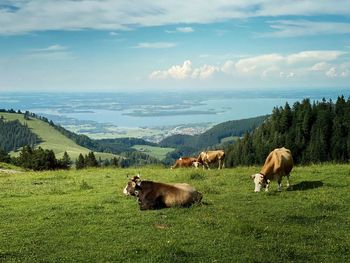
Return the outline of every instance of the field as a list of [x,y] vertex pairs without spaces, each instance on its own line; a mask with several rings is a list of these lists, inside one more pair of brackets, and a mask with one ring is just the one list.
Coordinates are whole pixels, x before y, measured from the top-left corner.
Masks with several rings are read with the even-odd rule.
[[[47,123],[33,118],[30,120],[25,120],[23,114],[5,113],[1,112],[0,116],[2,116],[7,120],[19,120],[22,124],[26,123],[31,130],[41,138],[43,142],[37,145],[45,149],[49,149],[53,150],[57,158],[61,158],[66,150],[73,161],[78,158],[80,153],[87,154],[91,150],[78,145],[73,141],[62,134]],[[112,154],[106,153],[95,153],[96,157],[100,157],[103,159],[110,159],[116,156]],[[12,152],[11,155],[17,156],[19,152]]]
[[[350,165],[317,165],[305,167],[297,167],[293,170],[291,178],[291,189],[278,192],[274,181],[270,188],[270,192],[253,193],[253,184],[248,176],[256,171],[258,167],[243,167],[231,169],[205,171],[192,169],[180,169],[172,170],[159,167],[147,167],[135,169],[97,169],[44,172],[27,172],[15,174],[0,173],[0,262],[200,262],[350,262],[350,197],[349,193],[350,177]],[[143,178],[166,182],[188,182],[204,194],[203,204],[187,208],[173,208],[154,211],[140,211],[135,198],[123,196],[122,190],[126,183],[126,175],[133,175],[139,172]]]
[[152,146],[144,145],[135,145],[131,148],[137,149],[135,150],[142,152],[158,159],[161,160],[165,159],[167,153],[168,153],[174,150],[174,148],[165,148]]

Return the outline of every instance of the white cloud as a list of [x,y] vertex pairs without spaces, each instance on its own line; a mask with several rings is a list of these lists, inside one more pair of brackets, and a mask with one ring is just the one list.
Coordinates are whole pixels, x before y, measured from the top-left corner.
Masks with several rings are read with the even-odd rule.
[[171,78],[179,80],[181,80],[189,78],[192,72],[192,64],[190,60],[185,60],[187,61],[184,61],[183,65],[175,65],[164,71],[155,71],[150,74],[150,79],[162,79]]
[[292,72],[280,72],[280,77],[283,78],[288,78],[286,79],[290,78],[294,78],[296,75],[296,73]]
[[275,21],[269,21],[271,28],[275,31],[267,33],[263,33],[262,36],[277,37],[291,37],[310,36],[323,34],[327,34],[331,35],[336,34],[350,34],[350,23],[336,22],[319,22],[304,20],[277,20]]
[[293,79],[306,77],[311,74],[320,74],[329,78],[342,77],[348,77],[350,74],[350,63],[339,64],[339,58],[343,57],[348,53],[335,50],[317,50],[313,51],[306,51],[285,55],[274,53],[242,58],[236,61],[230,60],[223,62],[221,66],[210,65],[206,64],[193,69],[191,61],[187,60],[181,65],[175,65],[166,70],[158,70],[151,73],[149,79],[175,79],[179,80],[194,79],[207,79],[213,77],[215,73],[221,73],[234,77],[261,78],[265,79],[278,78]]
[[340,69],[334,66],[330,68],[325,74],[328,78],[341,78],[348,77],[350,73],[350,70],[347,68],[345,68],[341,66],[340,65]]
[[45,48],[31,49],[31,51],[36,52],[50,52],[63,51],[67,49],[67,47],[59,45],[60,44],[56,44]]
[[235,70],[235,62],[231,60],[229,60],[225,62],[221,68],[221,71],[227,74],[233,74]]
[[178,32],[185,33],[189,33],[194,32],[194,29],[191,27],[177,27],[176,30]]
[[195,79],[207,79],[211,77],[215,72],[219,72],[219,68],[214,66],[208,65],[207,66],[206,64],[199,68],[196,68],[193,72],[191,77]]
[[64,46],[57,44],[55,44],[50,46],[42,48],[30,49],[28,51],[24,56],[23,58],[28,60],[69,60],[76,59],[76,57],[72,55],[72,53],[68,51],[68,48]]
[[331,67],[330,64],[329,64],[325,62],[320,62],[315,64],[310,68],[308,69],[311,71],[324,71],[330,68]]
[[[24,34],[37,31],[56,30],[75,30],[92,29],[113,31],[118,30],[123,30],[135,27],[160,26],[165,25],[209,23],[226,21],[232,19],[264,16],[265,17],[290,16],[335,15],[342,15],[347,16],[350,12],[350,0],[326,0],[320,1],[308,0],[300,1],[296,4],[294,0],[280,0],[277,5],[275,0],[252,0],[248,1],[240,0],[234,1],[220,0],[214,1],[206,0],[180,1],[172,0],[156,1],[152,0],[136,1],[92,0],[64,0],[60,1],[54,0],[15,0],[8,2],[8,8],[0,8],[0,34],[7,35]],[[277,28],[275,23],[275,29],[284,32],[292,30],[290,23],[285,23],[284,27]],[[343,31],[348,32],[348,28],[345,24]],[[308,28],[314,28],[314,25],[307,25]],[[331,29],[322,29],[321,32],[328,31]]]
[[166,70],[159,70],[152,72],[149,76],[150,79],[155,80],[170,79],[183,80],[192,78],[193,79],[207,79],[212,77],[215,72],[219,72],[220,70],[219,68],[211,65],[206,65],[206,64],[198,68],[193,69],[191,60],[187,60],[181,65],[175,65]]
[[341,56],[342,55],[346,54],[346,52],[334,50],[317,50],[315,51],[305,51],[293,54],[287,56],[287,62],[293,64],[293,63],[318,61],[322,60],[325,61],[329,61],[334,60]]
[[254,72],[258,71],[262,69],[266,70],[266,68],[275,65],[284,61],[285,59],[284,57],[278,54],[265,54],[267,55],[262,55],[254,57],[247,58],[241,59],[235,64],[235,68],[238,72],[243,73],[247,73]]
[[113,36],[117,36],[120,34],[118,33],[113,31],[108,33],[110,34],[108,35]]
[[190,33],[194,32],[194,29],[191,27],[178,27],[174,30],[165,30],[165,32],[170,34],[177,33]]
[[176,43],[168,42],[141,42],[143,43],[139,43],[135,46],[132,48],[141,48],[158,49],[171,48],[176,46]]

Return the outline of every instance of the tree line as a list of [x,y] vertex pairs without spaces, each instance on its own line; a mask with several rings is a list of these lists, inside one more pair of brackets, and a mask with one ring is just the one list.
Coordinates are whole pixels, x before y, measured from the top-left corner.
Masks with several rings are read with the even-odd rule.
[[61,159],[57,159],[53,151],[52,150],[44,149],[40,147],[36,148],[36,149],[26,144],[21,150],[18,157],[7,157],[8,162],[12,163],[17,166],[23,167],[23,168],[37,171],[48,170],[65,169],[69,169],[72,163],[69,156],[66,151]]
[[346,100],[343,96],[337,98],[336,102],[323,100],[311,103],[309,99],[305,99],[300,102],[296,102],[292,107],[287,103],[282,107],[275,107],[270,117],[261,125],[252,132],[247,133],[232,146],[226,149],[226,165],[229,167],[240,165],[245,165],[262,164],[270,151],[275,148],[284,147],[289,148],[292,152],[295,163],[300,164],[306,164],[332,161],[339,163],[348,162],[350,157],[350,98]]

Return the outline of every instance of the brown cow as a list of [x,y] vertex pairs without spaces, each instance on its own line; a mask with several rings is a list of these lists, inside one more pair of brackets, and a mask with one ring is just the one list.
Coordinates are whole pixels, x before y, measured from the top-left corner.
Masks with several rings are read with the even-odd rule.
[[201,152],[198,157],[197,160],[198,163],[203,165],[203,170],[206,166],[208,170],[209,168],[210,170],[209,164],[210,164],[218,162],[218,169],[224,168],[224,166],[225,152],[222,150],[216,150],[212,151],[209,151]]
[[184,157],[177,159],[174,165],[170,167],[172,168],[170,169],[174,169],[180,167],[180,168],[185,167],[190,167],[195,166],[193,167],[198,167],[197,158],[187,157]]
[[140,210],[157,209],[166,208],[174,206],[178,206],[187,207],[195,203],[200,203],[202,198],[202,194],[189,185],[184,183],[176,184],[168,184],[149,181],[141,181],[140,177],[139,175],[133,177],[128,183],[125,188],[123,192],[127,195],[137,196]]
[[278,191],[281,191],[281,185],[282,177],[286,175],[287,181],[287,187],[289,187],[289,176],[291,171],[293,167],[293,158],[290,150],[283,147],[284,148],[278,148],[272,151],[268,156],[266,160],[264,165],[259,173],[251,176],[254,181],[255,185],[255,192],[259,192],[264,187],[267,192],[270,180],[277,179],[278,183]]

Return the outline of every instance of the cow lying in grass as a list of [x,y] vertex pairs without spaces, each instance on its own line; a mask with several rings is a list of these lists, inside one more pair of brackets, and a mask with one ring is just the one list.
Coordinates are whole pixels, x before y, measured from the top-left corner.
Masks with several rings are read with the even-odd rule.
[[281,185],[282,177],[286,175],[287,181],[287,187],[289,187],[289,176],[291,171],[293,167],[293,159],[290,150],[283,147],[284,148],[278,148],[272,151],[268,156],[263,167],[260,172],[251,176],[254,181],[255,185],[255,192],[260,192],[261,188],[265,188],[265,191],[268,191],[269,184],[270,180],[278,180],[278,191],[281,191]]
[[202,198],[202,194],[194,189],[193,187],[185,183],[173,184],[167,184],[149,181],[141,181],[140,176],[138,175],[132,178],[128,183],[124,189],[123,193],[126,195],[132,195],[138,197],[138,202],[141,210],[156,209],[166,208],[176,206],[187,207],[195,203],[200,203]]

